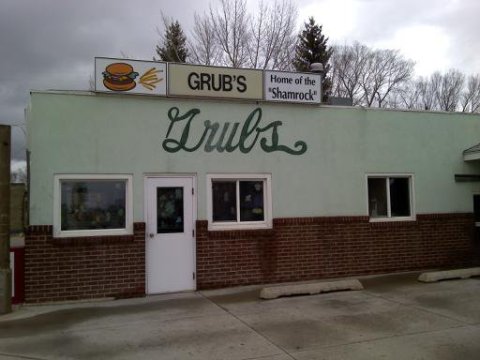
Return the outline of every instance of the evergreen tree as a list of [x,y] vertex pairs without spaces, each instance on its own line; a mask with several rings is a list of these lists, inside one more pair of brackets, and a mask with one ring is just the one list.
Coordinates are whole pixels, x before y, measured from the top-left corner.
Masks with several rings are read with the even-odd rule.
[[323,92],[323,101],[326,101],[330,93],[331,87],[331,80],[328,74],[330,67],[329,60],[332,54],[332,49],[327,46],[328,39],[322,33],[322,26],[316,24],[314,18],[310,16],[308,23],[305,23],[305,28],[298,36],[297,43],[295,47],[295,57],[293,61],[294,68],[298,71],[310,71],[310,65],[313,63],[321,63],[324,69],[323,78],[323,84],[322,88]]
[[156,52],[159,56],[159,59],[153,59],[155,60],[171,62],[175,62],[184,63],[188,55],[188,52],[186,44],[186,37],[183,32],[181,26],[178,21],[168,23],[165,22],[165,33],[163,37],[163,46],[157,45],[156,48]]

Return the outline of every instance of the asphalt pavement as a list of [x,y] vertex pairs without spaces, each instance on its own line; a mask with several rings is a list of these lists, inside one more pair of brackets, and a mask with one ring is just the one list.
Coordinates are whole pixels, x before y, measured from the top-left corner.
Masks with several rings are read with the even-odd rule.
[[261,287],[256,286],[190,293],[167,294],[127,300],[108,300],[84,303],[23,306],[10,314],[0,316],[0,359],[260,359],[264,360],[311,359],[358,359],[459,360],[480,359],[480,279],[455,280],[424,284],[416,281],[417,273],[361,278],[364,290],[262,300],[258,297]]

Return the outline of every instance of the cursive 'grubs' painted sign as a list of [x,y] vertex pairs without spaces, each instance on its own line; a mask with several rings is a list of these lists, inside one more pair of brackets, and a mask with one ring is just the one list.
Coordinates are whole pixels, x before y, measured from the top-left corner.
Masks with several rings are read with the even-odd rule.
[[[203,129],[199,138],[192,130],[192,123],[200,113],[200,110],[195,108],[190,110],[183,114],[180,114],[180,110],[176,107],[172,107],[168,112],[168,117],[170,121],[166,137],[162,144],[165,151],[173,153],[182,150],[189,152],[197,151],[203,144],[204,151],[209,152],[215,151],[220,152],[232,152],[238,149],[243,153],[248,153],[258,144],[263,151],[268,152],[280,151],[295,155],[300,155],[306,152],[307,148],[307,144],[303,141],[296,141],[293,148],[279,144],[279,137],[278,130],[282,125],[282,121],[274,121],[264,126],[261,125],[262,115],[262,110],[257,108],[251,112],[243,123],[243,125],[238,122],[231,123],[227,122],[222,124],[208,120],[203,121]],[[172,136],[172,131],[174,127],[179,136],[176,138]]]

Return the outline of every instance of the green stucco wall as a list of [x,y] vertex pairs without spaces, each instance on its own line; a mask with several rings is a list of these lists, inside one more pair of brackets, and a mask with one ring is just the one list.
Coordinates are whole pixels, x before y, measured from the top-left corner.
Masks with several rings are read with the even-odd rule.
[[[110,173],[133,174],[134,221],[144,221],[143,187],[145,173],[196,173],[198,185],[198,219],[206,219],[206,173],[272,173],[273,217],[367,215],[366,173],[412,173],[414,177],[414,192],[416,213],[472,212],[472,193],[480,190],[480,183],[454,183],[454,173],[480,173],[480,165],[463,162],[462,150],[480,142],[480,116],[442,113],[395,111],[372,109],[220,101],[115,95],[33,92],[28,113],[29,150],[31,154],[30,224],[53,224],[53,175],[59,173]],[[242,123],[253,110],[260,106],[263,114],[260,127],[278,120],[284,123],[278,127],[279,144],[293,148],[296,141],[304,141],[309,148],[303,155],[292,155],[282,152],[265,153],[258,143],[247,155],[237,150],[231,153],[205,152],[202,146],[193,152],[168,153],[161,147],[169,126],[168,109],[177,106],[182,114],[195,107],[201,111],[192,122],[191,137],[198,137],[203,130],[203,121]],[[178,132],[175,125],[171,136],[177,136]],[[270,139],[271,130],[264,135]]]

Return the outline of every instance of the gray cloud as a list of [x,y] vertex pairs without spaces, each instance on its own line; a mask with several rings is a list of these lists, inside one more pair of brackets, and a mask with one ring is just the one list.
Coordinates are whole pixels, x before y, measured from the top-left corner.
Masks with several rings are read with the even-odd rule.
[[373,42],[393,36],[395,32],[398,28],[412,26],[421,24],[428,25],[439,9],[443,9],[445,3],[452,2],[449,0],[424,0],[422,1],[414,0],[392,1],[378,0],[358,0],[359,6],[358,20],[356,27],[355,36],[367,42]]
[[449,56],[451,65],[466,73],[480,73],[480,59],[478,55],[480,51],[480,43],[477,38],[480,33],[480,23],[479,19],[480,9],[480,2],[476,0],[426,0],[422,1],[414,0],[395,1],[373,0],[359,0],[360,7],[355,32],[352,36],[367,43],[373,43],[391,38],[397,29],[412,26],[426,25],[438,27],[448,35],[451,41],[451,47]]
[[[180,0],[173,2],[151,0],[138,2],[113,0],[103,1],[19,0],[21,1],[2,1],[0,15],[0,69],[0,122],[8,124],[20,124],[24,122],[24,109],[28,103],[29,89],[89,89],[89,78],[93,75],[94,57],[99,56],[121,57],[123,53],[135,58],[152,59],[158,38],[156,28],[161,26],[161,11],[177,19],[188,28],[194,12],[206,9],[194,1]],[[13,159],[24,159],[25,137],[20,129],[13,129]]]
[[455,6],[451,8],[451,11],[435,18],[434,20],[436,24],[444,26],[445,30],[449,32],[454,40],[451,55],[456,67],[465,72],[470,73],[480,73],[480,44],[479,40],[480,30],[480,2],[475,0],[454,1]]

